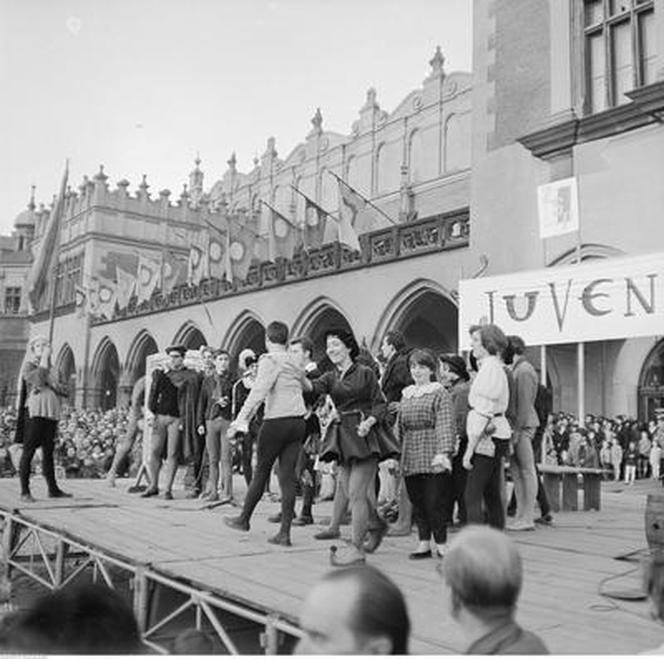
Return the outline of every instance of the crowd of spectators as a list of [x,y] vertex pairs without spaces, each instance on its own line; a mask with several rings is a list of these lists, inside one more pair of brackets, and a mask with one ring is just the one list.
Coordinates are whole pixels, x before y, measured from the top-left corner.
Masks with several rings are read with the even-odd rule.
[[664,449],[664,414],[646,423],[621,415],[609,418],[587,414],[582,424],[573,414],[561,412],[550,415],[543,437],[543,463],[589,468],[600,468],[605,470],[607,479],[619,480],[623,478],[626,483],[632,483],[637,479],[651,478],[660,479]]
[[[122,408],[118,408],[106,411],[67,408],[60,419],[55,451],[55,466],[62,468],[67,478],[103,478],[111,465],[118,438],[124,433],[127,423],[128,411]],[[0,412],[0,477],[7,477],[15,475],[18,464],[17,445],[12,445],[16,424],[16,413],[14,408],[2,408]],[[126,463],[119,468],[123,474],[134,475],[140,465],[141,459],[141,443],[137,442]],[[40,457],[38,452],[35,458],[34,467],[37,471],[40,467]]]
[[[543,463],[605,469],[607,479],[632,481],[647,478],[659,479],[663,472],[664,446],[664,415],[645,423],[622,415],[610,418],[588,414],[581,425],[574,414],[561,412],[550,415],[543,437]],[[112,461],[117,441],[126,429],[128,411],[122,408],[105,411],[67,408],[60,422],[55,454],[56,465],[63,468],[68,478],[101,478],[107,473]],[[16,423],[16,410],[12,408],[0,408],[0,477],[14,476],[16,472],[16,460],[11,449]],[[139,440],[121,470],[123,474],[134,475],[140,465],[141,445]],[[39,456],[34,464],[39,469]]]

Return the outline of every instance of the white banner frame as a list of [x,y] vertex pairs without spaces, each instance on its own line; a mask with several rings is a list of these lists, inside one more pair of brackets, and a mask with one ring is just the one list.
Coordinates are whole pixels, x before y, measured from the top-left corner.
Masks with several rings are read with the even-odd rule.
[[470,345],[468,330],[471,325],[494,322],[506,333],[520,335],[528,345],[551,345],[659,335],[664,334],[664,252],[646,255],[602,259],[570,265],[459,281],[459,349],[468,349]]

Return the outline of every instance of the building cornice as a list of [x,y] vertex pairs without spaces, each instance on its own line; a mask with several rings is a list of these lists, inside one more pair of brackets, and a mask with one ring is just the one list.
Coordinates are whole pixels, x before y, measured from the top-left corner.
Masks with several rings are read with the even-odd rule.
[[360,235],[360,252],[352,251],[339,243],[330,243],[313,250],[300,252],[290,260],[280,259],[275,262],[262,262],[251,267],[245,280],[229,282],[216,279],[203,280],[199,286],[184,285],[174,289],[166,299],[158,291],[148,300],[138,305],[135,296],[131,299],[127,308],[116,312],[112,319],[93,318],[91,325],[101,325],[212,301],[272,288],[371,267],[376,267],[419,256],[461,248],[469,246],[469,208],[464,208],[405,224],[401,224]]
[[661,123],[664,119],[664,80],[626,93],[632,102],[581,118],[565,119],[552,125],[525,135],[517,140],[537,157],[547,160],[553,159],[569,153],[575,145],[616,135],[657,122]]

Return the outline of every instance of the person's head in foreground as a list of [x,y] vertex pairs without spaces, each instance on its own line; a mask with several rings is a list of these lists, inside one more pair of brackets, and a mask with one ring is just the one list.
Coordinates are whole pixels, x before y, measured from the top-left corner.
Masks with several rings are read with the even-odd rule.
[[471,526],[462,530],[451,543],[442,564],[442,573],[445,581],[450,590],[450,603],[452,616],[462,627],[468,643],[467,654],[548,654],[547,648],[537,636],[520,628],[515,621],[516,608],[523,581],[522,561],[516,546],[504,533],[486,526]]
[[336,570],[327,574],[310,592],[305,601],[300,619],[303,636],[296,648],[296,654],[353,654],[370,655],[407,654],[410,631],[410,620],[403,595],[397,586],[378,569],[364,565]]
[[66,587],[38,598],[28,610],[13,614],[0,633],[0,650],[24,653],[73,654],[138,654],[143,650],[137,623],[131,608],[118,593],[105,586],[94,584]]

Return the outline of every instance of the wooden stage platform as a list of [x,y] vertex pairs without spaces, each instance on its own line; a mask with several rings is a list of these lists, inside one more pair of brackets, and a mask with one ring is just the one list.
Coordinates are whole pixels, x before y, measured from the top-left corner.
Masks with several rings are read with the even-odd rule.
[[[26,506],[19,501],[17,479],[0,479],[0,509],[99,550],[129,564],[146,564],[161,575],[258,610],[273,613],[295,624],[304,596],[316,581],[329,570],[328,548],[332,543],[313,540],[317,526],[293,529],[293,548],[277,548],[266,543],[266,538],[276,530],[265,518],[279,509],[277,502],[260,502],[249,534],[234,532],[223,525],[222,516],[235,512],[227,506],[207,511],[199,501],[183,499],[183,492],[175,492],[175,500],[141,499],[126,492],[129,482],[120,480],[114,490],[102,481],[69,480],[62,485],[76,496],[69,500],[47,500],[42,479],[34,478],[32,488],[38,502]],[[647,602],[609,599],[600,595],[600,587],[607,591],[628,591],[639,587],[641,574],[637,556],[647,548],[644,527],[646,493],[662,490],[649,482],[629,487],[606,482],[603,486],[603,511],[557,513],[554,526],[540,528],[535,532],[514,534],[525,562],[525,585],[517,616],[522,625],[540,634],[555,654],[632,654],[662,644],[664,629],[649,618]],[[441,654],[462,652],[465,646],[459,629],[448,613],[448,596],[435,569],[435,561],[410,561],[407,555],[416,541],[412,538],[389,538],[369,561],[389,574],[406,594],[413,625],[412,653]],[[330,516],[331,503],[317,504],[313,513],[317,518]],[[634,552],[629,560],[615,560]]]

